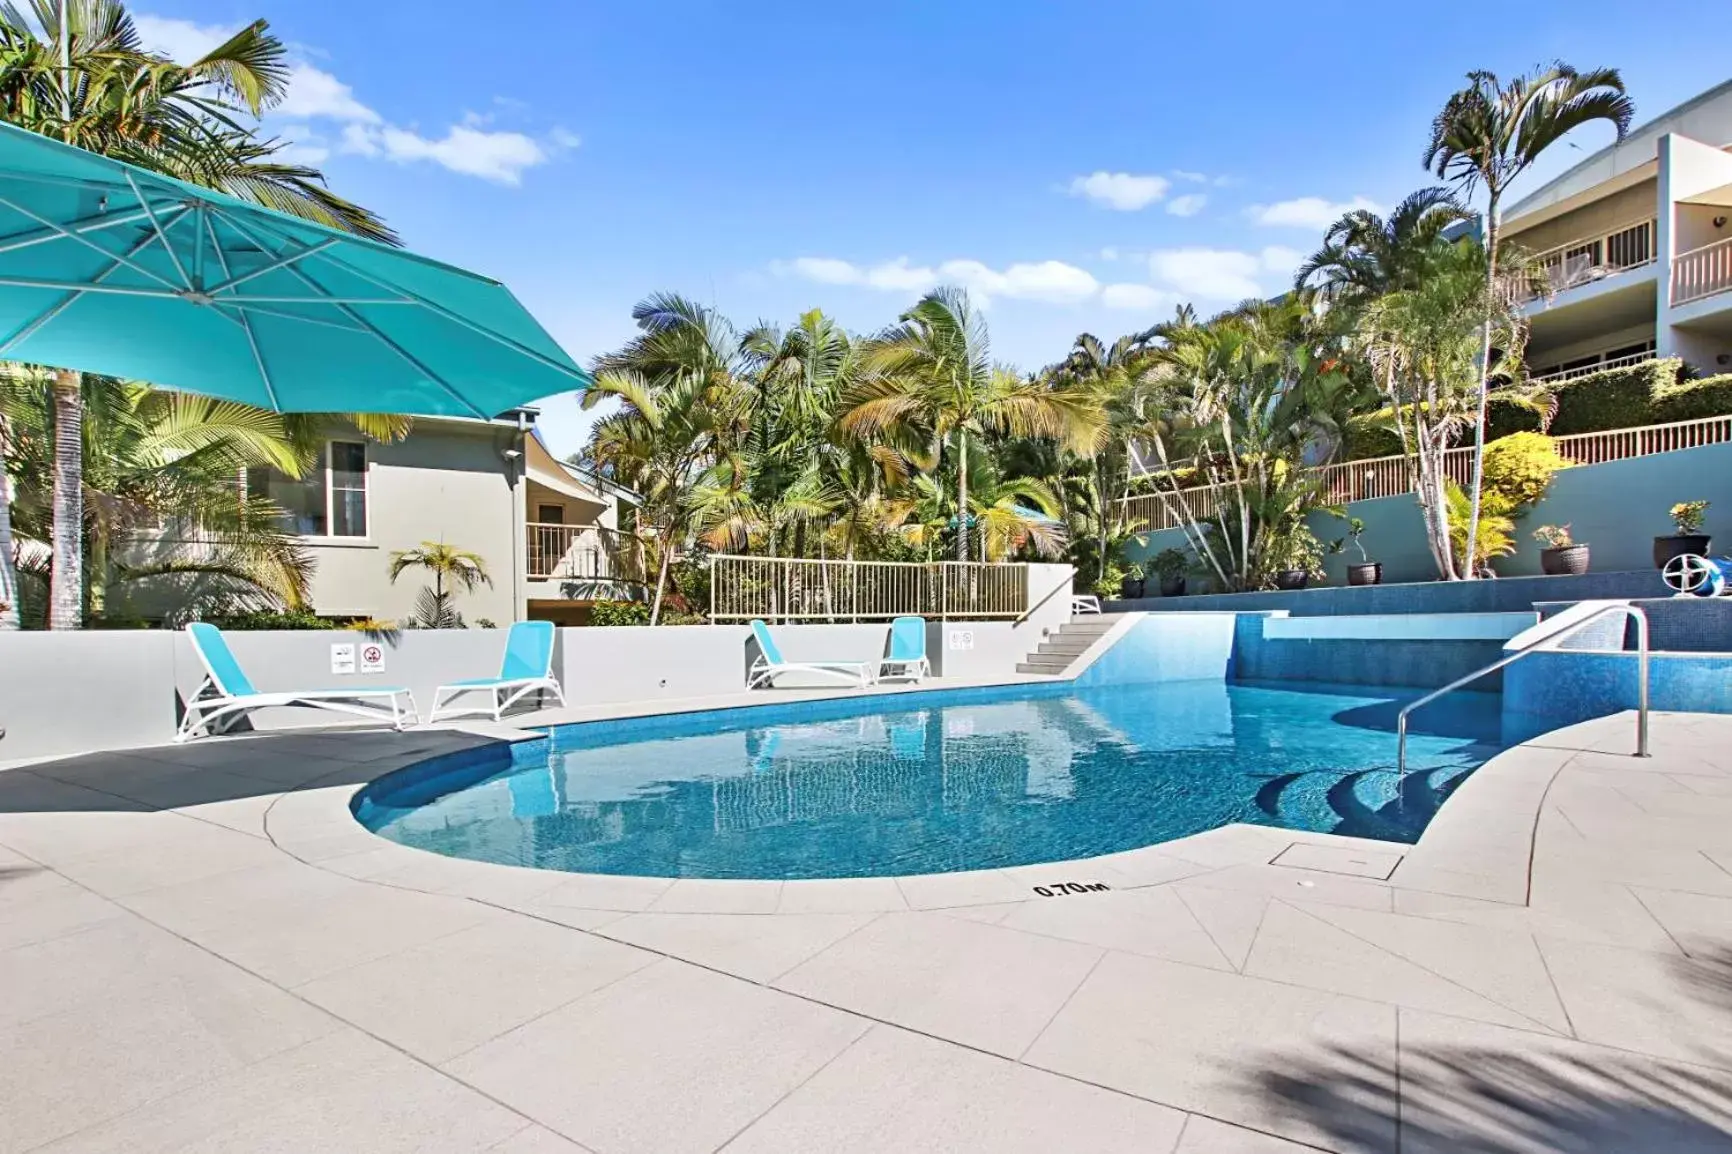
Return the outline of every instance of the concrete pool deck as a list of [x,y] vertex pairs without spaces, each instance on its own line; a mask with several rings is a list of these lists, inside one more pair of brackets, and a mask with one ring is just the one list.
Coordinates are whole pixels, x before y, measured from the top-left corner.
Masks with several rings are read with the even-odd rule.
[[1655,715],[1653,759],[1633,760],[1628,715],[1562,729],[1492,759],[1454,795],[1415,847],[1237,825],[1139,851],[1059,865],[912,878],[783,883],[719,882],[568,875],[438,857],[383,841],[355,824],[346,805],[359,784],[424,758],[491,739],[482,732],[293,732],[67,758],[0,772],[0,1150],[288,1151],[1138,1151],[1732,1150],[1732,716]]

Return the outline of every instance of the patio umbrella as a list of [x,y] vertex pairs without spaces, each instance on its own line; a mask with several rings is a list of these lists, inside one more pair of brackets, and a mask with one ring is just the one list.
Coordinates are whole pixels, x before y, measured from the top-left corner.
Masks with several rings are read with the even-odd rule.
[[590,380],[501,283],[491,279],[137,168],[15,127],[0,123],[0,358],[123,377],[290,412],[342,411],[491,417],[533,399],[587,385]]

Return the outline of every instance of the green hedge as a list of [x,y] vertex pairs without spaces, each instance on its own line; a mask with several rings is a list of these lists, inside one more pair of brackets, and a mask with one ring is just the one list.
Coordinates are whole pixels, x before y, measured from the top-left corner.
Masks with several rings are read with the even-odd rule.
[[[1692,380],[1680,379],[1682,362],[1672,357],[1581,376],[1561,383],[1556,389],[1557,413],[1548,432],[1557,436],[1652,425],[1732,413],[1732,373]],[[1538,430],[1539,415],[1502,402],[1493,406],[1488,423],[1488,435],[1494,439],[1512,432]]]

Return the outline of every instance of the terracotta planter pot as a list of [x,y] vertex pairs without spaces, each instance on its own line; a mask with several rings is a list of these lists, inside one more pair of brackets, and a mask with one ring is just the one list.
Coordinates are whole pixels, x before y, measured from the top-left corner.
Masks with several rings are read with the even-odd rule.
[[1588,573],[1590,560],[1589,546],[1584,543],[1566,547],[1545,549],[1541,551],[1542,572],[1547,575],[1579,575]]
[[1356,564],[1348,564],[1347,569],[1348,584],[1354,586],[1376,585],[1381,583],[1382,575],[1382,567],[1380,562],[1368,562]]
[[1183,576],[1172,578],[1161,578],[1159,585],[1159,589],[1161,597],[1175,597],[1182,596],[1186,593],[1187,579]]
[[1304,570],[1295,569],[1278,572],[1275,577],[1275,581],[1277,589],[1286,591],[1306,589],[1310,574]]
[[1654,538],[1653,557],[1656,568],[1664,568],[1665,564],[1677,556],[1688,554],[1708,556],[1711,543],[1711,536],[1703,534],[1692,535],[1668,535]]

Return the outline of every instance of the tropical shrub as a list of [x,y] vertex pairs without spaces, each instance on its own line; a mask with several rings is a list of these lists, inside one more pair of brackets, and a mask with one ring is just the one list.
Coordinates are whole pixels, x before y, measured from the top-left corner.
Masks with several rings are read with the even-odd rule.
[[648,603],[641,601],[601,600],[594,603],[590,608],[589,624],[597,626],[637,626],[650,624],[651,608]]
[[[1514,539],[1514,520],[1506,497],[1488,488],[1483,490],[1474,553],[1482,567],[1494,559],[1514,554],[1516,550]],[[1469,495],[1452,479],[1446,483],[1447,515],[1452,544],[1459,565],[1466,559],[1469,524],[1472,510]]]
[[1503,500],[1506,512],[1516,516],[1535,505],[1544,497],[1555,473],[1570,464],[1558,454],[1552,438],[1539,433],[1521,431],[1488,444],[1485,455],[1483,487],[1488,491],[1497,493]]
[[1167,548],[1154,555],[1147,565],[1147,570],[1162,580],[1172,580],[1186,575],[1192,565],[1192,558],[1186,553],[1176,548]]
[[320,617],[307,608],[278,611],[254,611],[209,617],[209,622],[221,629],[231,631],[267,631],[272,630],[295,631],[327,630],[342,627],[336,620]]

